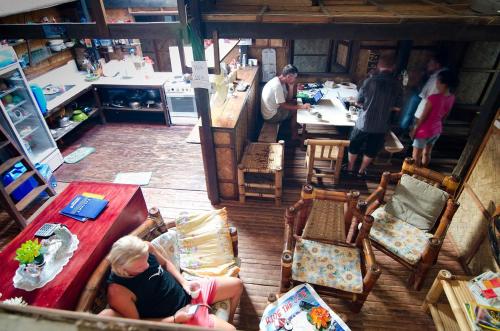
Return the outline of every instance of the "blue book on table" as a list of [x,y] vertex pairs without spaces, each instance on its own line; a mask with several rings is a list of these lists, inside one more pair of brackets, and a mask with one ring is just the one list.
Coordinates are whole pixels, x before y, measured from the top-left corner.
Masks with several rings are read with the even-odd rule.
[[97,218],[102,211],[107,205],[109,201],[108,200],[92,198],[79,195],[78,194],[60,213],[69,217],[71,217],[81,221],[85,221],[87,217],[93,219]]

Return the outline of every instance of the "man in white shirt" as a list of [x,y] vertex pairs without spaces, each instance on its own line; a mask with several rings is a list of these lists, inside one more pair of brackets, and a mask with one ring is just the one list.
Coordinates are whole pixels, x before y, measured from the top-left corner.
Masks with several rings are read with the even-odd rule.
[[421,91],[419,95],[421,99],[416,111],[414,117],[419,118],[422,114],[425,108],[428,96],[438,93],[436,85],[437,77],[440,72],[446,69],[445,65],[445,61],[444,57],[437,54],[435,54],[429,61],[427,65],[427,72],[431,74]]
[[297,139],[298,135],[298,131],[296,119],[296,111],[299,109],[310,109],[310,104],[297,105],[294,101],[294,92],[297,90],[295,85],[298,74],[298,69],[294,66],[289,64],[284,67],[280,76],[275,77],[267,82],[262,90],[261,99],[261,111],[264,121],[272,123],[278,123],[291,118],[291,125],[292,139]]

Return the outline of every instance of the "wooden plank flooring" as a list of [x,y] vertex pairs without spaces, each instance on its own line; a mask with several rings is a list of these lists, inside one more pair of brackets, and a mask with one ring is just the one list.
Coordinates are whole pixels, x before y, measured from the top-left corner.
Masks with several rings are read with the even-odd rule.
[[[64,156],[81,145],[96,147],[96,152],[75,165],[65,164],[55,172],[60,191],[72,180],[112,181],[117,172],[144,171],[153,171],[153,176],[149,185],[142,187],[148,207],[155,206],[159,207],[164,217],[171,219],[183,210],[209,210],[226,206],[232,224],[239,229],[239,255],[242,261],[240,276],[246,287],[235,320],[236,328],[243,330],[258,330],[258,324],[269,294],[277,292],[280,278],[280,259],[283,242],[283,217],[285,208],[298,200],[301,185],[306,177],[303,165],[304,152],[298,148],[287,149],[284,188],[283,207],[275,207],[273,201],[249,198],[245,205],[235,201],[227,201],[213,207],[207,200],[200,145],[184,143],[184,139],[189,135],[192,127],[184,126],[165,127],[164,125],[121,123],[95,126],[80,132],[81,136],[62,150]],[[376,257],[382,268],[382,275],[360,313],[352,314],[344,301],[331,297],[323,296],[324,300],[336,311],[347,315],[347,324],[354,330],[434,330],[431,318],[420,309],[426,293],[438,271],[444,267],[457,274],[464,273],[456,260],[451,242],[446,240],[437,264],[432,270],[420,292],[409,290],[404,285],[408,273],[406,269],[377,250]],[[338,189],[356,188],[365,196],[377,186],[379,172],[388,168],[372,167],[373,174],[367,182],[342,178],[343,183]],[[18,230],[8,216],[0,215],[0,245],[4,245]],[[400,161],[394,160],[393,170],[398,170]]]

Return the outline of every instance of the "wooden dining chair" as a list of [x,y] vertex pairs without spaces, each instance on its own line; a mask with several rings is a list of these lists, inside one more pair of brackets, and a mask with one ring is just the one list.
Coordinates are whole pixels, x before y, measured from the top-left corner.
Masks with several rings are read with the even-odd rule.
[[[444,175],[426,168],[417,167],[412,158],[406,158],[403,164],[401,171],[397,173],[384,172],[378,187],[367,199],[367,214],[373,216],[375,221],[370,233],[370,239],[375,247],[410,270],[410,275],[407,281],[407,286],[416,289],[420,289],[428,271],[437,261],[438,255],[443,244],[448,228],[459,205],[454,198],[459,183],[457,178]],[[390,182],[397,183],[390,201],[384,200]]]
[[[280,292],[284,293],[296,285],[302,283],[310,283],[318,293],[340,297],[351,301],[351,311],[359,312],[381,273],[377,263],[368,237],[373,220],[372,216],[364,215],[366,204],[359,200],[359,192],[352,191],[348,193],[315,189],[310,185],[304,185],[300,200],[291,207],[286,210],[285,219],[284,249],[282,255]],[[362,223],[354,238],[352,225]]]
[[335,185],[339,183],[341,167],[345,149],[349,144],[349,140],[331,140],[307,139],[304,143],[307,147],[305,162],[307,173],[306,183],[311,183],[314,176],[318,181],[318,183],[321,183],[323,178],[332,178]]

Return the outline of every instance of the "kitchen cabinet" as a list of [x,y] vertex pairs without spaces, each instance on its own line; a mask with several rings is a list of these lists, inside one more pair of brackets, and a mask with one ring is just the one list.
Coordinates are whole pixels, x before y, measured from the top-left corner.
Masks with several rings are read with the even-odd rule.
[[224,105],[216,109],[212,109],[212,124],[213,138],[215,147],[217,172],[219,193],[221,198],[225,199],[238,200],[238,194],[237,167],[241,160],[244,150],[247,141],[255,140],[256,136],[256,127],[260,102],[258,90],[259,72],[258,67],[249,67],[242,69],[238,69],[236,79],[247,83],[251,86],[244,92],[234,92],[234,96],[228,96]]
[[148,84],[129,84],[116,82],[111,84],[101,83],[93,83],[96,90],[96,97],[97,107],[107,112],[113,112],[118,115],[121,113],[157,113],[163,115],[166,125],[170,127],[171,121],[167,106],[165,91],[166,80]]

